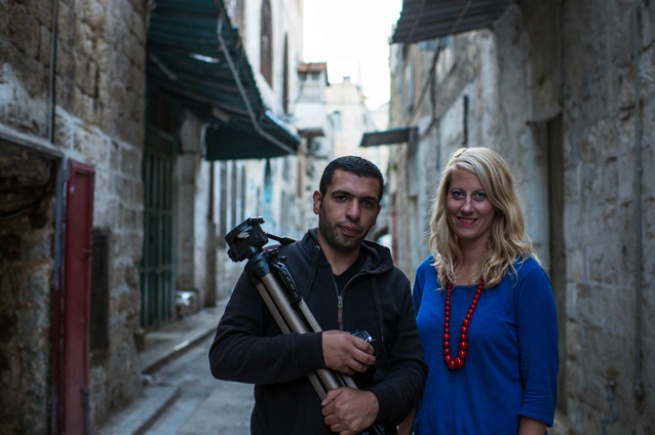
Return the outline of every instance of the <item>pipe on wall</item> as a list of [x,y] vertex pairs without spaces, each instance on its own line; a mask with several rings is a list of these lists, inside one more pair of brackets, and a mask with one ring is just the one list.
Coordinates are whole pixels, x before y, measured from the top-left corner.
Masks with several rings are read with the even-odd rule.
[[54,144],[55,115],[56,113],[56,56],[57,44],[58,22],[58,10],[59,0],[53,0],[52,26],[50,55],[50,66],[49,71],[50,75],[49,79],[49,102],[50,106],[49,115],[49,126],[48,139],[51,144]]
[[[63,256],[62,239],[64,230],[63,226],[64,204],[65,191],[64,186],[67,177],[66,158],[62,159],[57,165],[55,212],[54,265],[52,298],[52,333],[51,378],[50,433],[59,433],[62,421],[61,414],[63,404],[61,371],[63,364],[60,343],[60,330],[63,320],[61,316],[60,305],[62,298],[62,282]],[[57,48],[59,0],[53,0],[49,74],[49,95],[48,142],[54,146],[54,139],[56,108],[56,54]]]

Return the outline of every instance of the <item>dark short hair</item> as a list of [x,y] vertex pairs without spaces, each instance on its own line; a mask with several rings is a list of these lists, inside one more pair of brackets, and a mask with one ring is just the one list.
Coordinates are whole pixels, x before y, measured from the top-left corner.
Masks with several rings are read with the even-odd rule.
[[380,186],[378,200],[381,201],[384,189],[384,180],[382,174],[377,166],[368,160],[357,156],[345,156],[334,159],[327,165],[322,175],[319,186],[320,193],[324,196],[332,182],[334,172],[337,170],[348,172],[360,177],[368,177],[378,179]]

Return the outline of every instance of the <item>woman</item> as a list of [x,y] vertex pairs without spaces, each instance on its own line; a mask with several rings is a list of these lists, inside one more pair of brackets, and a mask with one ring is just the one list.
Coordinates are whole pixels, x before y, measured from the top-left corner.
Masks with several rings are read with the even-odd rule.
[[[443,174],[430,224],[429,243],[432,255],[417,267],[413,296],[417,322],[429,371],[423,397],[414,422],[414,434],[500,434],[544,434],[547,426],[552,426],[556,403],[558,360],[556,311],[549,279],[540,265],[531,242],[525,231],[524,218],[507,165],[497,153],[487,148],[463,148],[454,153]],[[411,433],[411,415],[401,426],[401,433]]]

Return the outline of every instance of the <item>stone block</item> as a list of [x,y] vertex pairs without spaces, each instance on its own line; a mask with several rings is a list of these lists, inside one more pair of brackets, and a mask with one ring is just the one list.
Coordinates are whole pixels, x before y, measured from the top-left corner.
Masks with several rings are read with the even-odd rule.
[[92,31],[97,35],[103,35],[104,30],[103,26],[106,7],[105,2],[98,0],[88,0],[79,4],[79,11],[82,21],[90,26]]
[[[106,168],[107,164],[110,141],[102,132],[94,128],[86,126],[82,126],[74,132],[74,137],[75,149],[83,155],[84,155],[87,161],[92,163],[96,168],[98,170]],[[87,99],[92,103],[93,99]],[[87,97],[82,97],[86,99]]]
[[34,16],[26,9],[24,5],[15,3],[7,8],[8,16],[6,23],[7,27],[7,31],[6,35],[18,50],[25,56],[32,59],[38,59],[40,37],[39,32],[40,25]]
[[[124,55],[130,68],[143,71],[144,70],[146,53],[144,41],[143,40],[139,40],[135,34],[130,32],[131,33],[126,34],[119,44],[120,50]],[[133,25],[143,28],[144,24],[139,20],[132,19],[131,21]],[[141,36],[144,35],[143,31],[140,31]]]
[[124,0],[120,0],[109,3],[105,3],[104,27],[105,31],[105,36],[116,49],[119,49],[119,44],[122,38],[129,32],[128,25],[126,18],[126,13],[129,13],[129,8],[124,8]]
[[81,120],[88,125],[98,125],[99,112],[96,110],[98,106],[96,99],[84,93],[82,89],[76,84],[76,86],[72,92],[71,105],[70,109],[73,115],[77,116]]
[[[142,160],[142,152],[134,147],[126,146],[121,149],[120,156],[120,164],[119,169],[122,175],[128,177],[133,177],[141,173]],[[134,194],[133,197],[137,197]]]
[[[52,265],[52,253],[54,249],[52,236],[53,232],[51,227],[47,229],[33,232],[28,234],[23,238],[24,254],[25,254],[24,258],[28,263],[37,262],[43,262]],[[4,247],[0,241],[0,246]]]
[[81,16],[78,19],[74,42],[76,57],[79,63],[82,64],[93,61],[96,56],[95,49],[95,41],[98,37],[94,29],[89,24],[84,22]]
[[145,128],[144,127],[144,120],[143,115],[136,119],[132,119],[124,114],[112,120],[110,127],[110,131],[113,131],[116,136],[126,142],[139,147],[143,146]]
[[39,34],[38,53],[36,59],[38,63],[44,65],[44,70],[47,69],[49,75],[49,67],[51,63],[51,57],[53,46],[51,27],[50,23],[46,23],[39,26]]
[[52,260],[45,263],[29,264],[29,269],[26,269],[28,276],[24,278],[25,286],[21,292],[19,298],[19,309],[26,308],[26,309],[43,308],[45,309],[50,296],[50,292],[52,284],[51,280],[52,272]]

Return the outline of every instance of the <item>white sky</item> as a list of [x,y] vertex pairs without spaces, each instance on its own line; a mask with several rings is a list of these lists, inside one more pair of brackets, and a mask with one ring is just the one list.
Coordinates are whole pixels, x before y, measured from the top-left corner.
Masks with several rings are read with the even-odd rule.
[[361,85],[369,108],[374,109],[389,100],[389,42],[393,27],[399,18],[403,0],[304,0],[304,33],[303,62],[327,62],[328,78],[330,83],[340,83],[344,76],[350,76],[352,81]]

